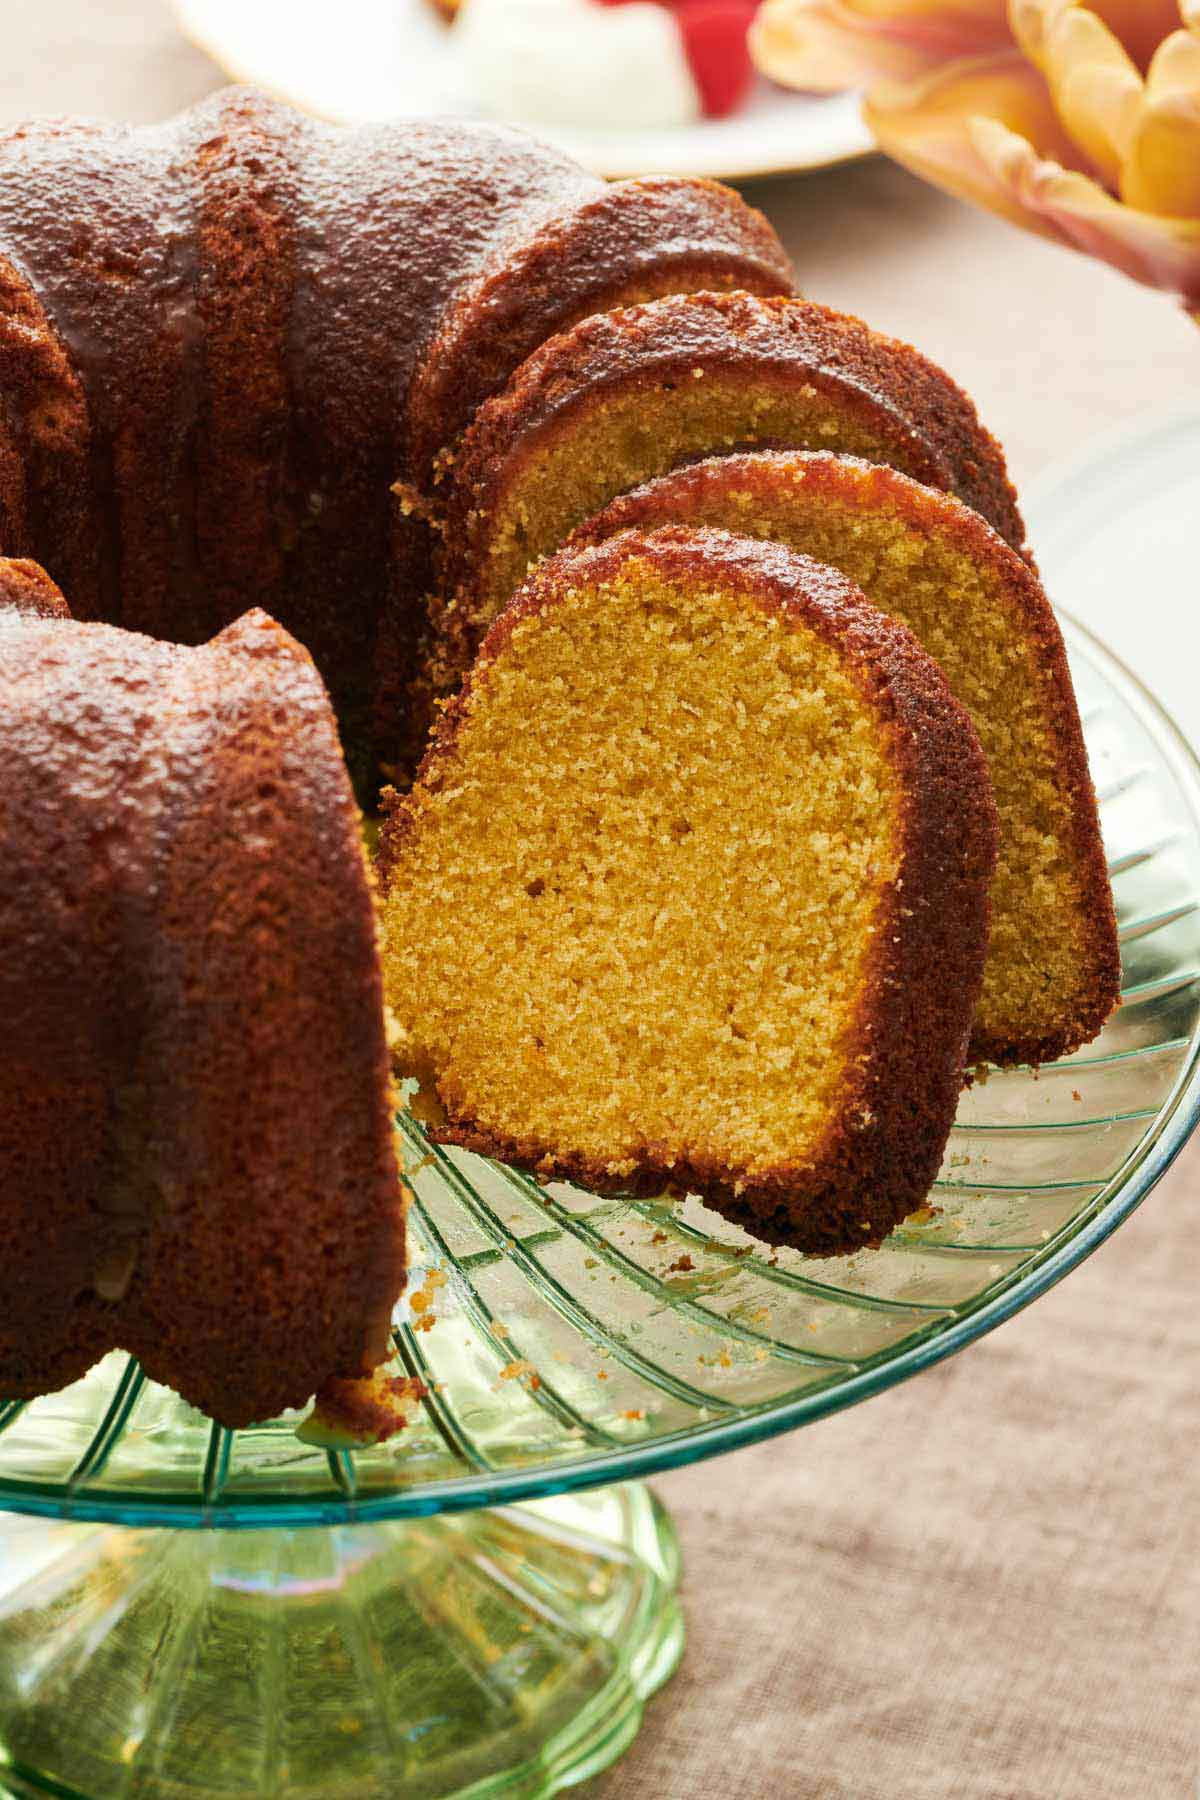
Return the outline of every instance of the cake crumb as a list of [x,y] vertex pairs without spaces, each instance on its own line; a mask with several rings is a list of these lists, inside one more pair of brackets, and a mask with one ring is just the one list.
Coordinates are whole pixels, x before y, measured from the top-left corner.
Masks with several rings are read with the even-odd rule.
[[323,1448],[365,1448],[385,1441],[409,1425],[412,1408],[428,1394],[427,1386],[416,1377],[392,1375],[379,1368],[370,1375],[357,1378],[330,1378],[318,1393],[312,1411],[295,1430],[300,1441]]
[[942,1213],[943,1209],[937,1205],[927,1203],[914,1211],[904,1223],[919,1226],[927,1224]]
[[499,1370],[499,1380],[506,1381],[527,1378],[530,1389],[535,1392],[541,1385],[539,1376],[533,1364],[525,1358],[515,1358]]
[[437,1321],[432,1309],[437,1290],[447,1284],[447,1277],[444,1271],[436,1267],[431,1267],[426,1272],[423,1284],[408,1296],[408,1307],[412,1316],[412,1327],[414,1331],[429,1331]]

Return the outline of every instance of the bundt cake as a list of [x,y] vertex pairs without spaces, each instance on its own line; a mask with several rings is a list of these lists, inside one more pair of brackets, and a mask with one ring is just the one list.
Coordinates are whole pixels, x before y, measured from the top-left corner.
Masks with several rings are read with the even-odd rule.
[[184,643],[201,643],[242,611],[251,597],[306,644],[330,688],[351,758],[369,790],[368,715],[403,690],[422,575],[424,527],[416,514],[394,518],[392,483],[421,483],[433,459],[541,340],[600,308],[678,290],[744,288],[766,293],[790,292],[791,270],[772,230],[731,191],[711,182],[660,178],[606,186],[560,154],[517,132],[465,122],[408,122],[343,130],[312,121],[250,89],[230,89],[164,126],[134,129],[64,120],[0,131],[0,553],[37,558],[66,591],[75,613]]
[[870,605],[845,577],[787,549],[718,531],[665,528],[558,555],[542,565],[491,629],[463,692],[444,710],[413,791],[392,799],[383,832],[385,985],[396,1023],[399,1064],[445,1111],[436,1136],[600,1191],[694,1190],[759,1236],[830,1254],[876,1241],[920,1203],[936,1173],[956,1105],[984,959],[996,823],[985,763],[969,719],[911,632]]
[[52,585],[27,563],[0,563],[0,1396],[26,1398],[69,1383],[114,1346],[136,1353],[147,1372],[231,1427],[302,1403],[329,1378],[358,1376],[388,1353],[390,1312],[403,1281],[403,1221],[373,902],[358,836],[358,818],[327,698],[308,654],[262,611],[250,612],[203,647],[183,648],[102,624],[70,621]]
[[991,941],[970,1051],[973,1061],[1040,1063],[1066,1053],[1097,1034],[1118,999],[1120,966],[1115,920],[1093,790],[1061,634],[1036,574],[982,519],[959,501],[885,467],[827,453],[763,452],[709,460],[669,473],[620,498],[578,530],[571,542],[595,543],[625,529],[648,530],[667,523],[723,527],[743,535],[780,541],[840,570],[883,610],[907,624],[938,663],[952,692],[970,713],[989,765],[1000,821],[999,856],[991,890]]
[[[787,260],[766,222],[720,185],[662,178],[606,186],[522,134],[451,121],[334,130],[248,90],[231,90],[161,128],[57,122],[0,130],[0,1395],[24,1397],[67,1383],[114,1345],[232,1427],[352,1383],[381,1360],[403,1271],[403,1227],[374,905],[334,716],[360,792],[373,798],[377,768],[412,769],[426,728],[484,646],[469,683],[443,714],[414,792],[389,804],[386,972],[404,1067],[439,1103],[445,1138],[604,1189],[694,1188],[762,1235],[825,1252],[875,1242],[922,1199],[943,1150],[980,986],[997,822],[972,723],[903,619],[945,663],[987,742],[1004,816],[997,941],[971,1054],[1049,1056],[1097,1028],[1113,989],[1111,912],[1062,649],[1022,552],[1023,528],[1000,453],[958,387],[914,351],[792,294]],[[778,447],[850,452],[903,474],[830,459],[740,454]],[[717,452],[708,463],[609,507],[619,493]],[[602,507],[588,544],[551,552]]]
[[762,444],[848,451],[900,468],[920,481],[956,494],[983,515],[1008,542],[1019,547],[1025,534],[1000,449],[980,423],[970,400],[944,373],[907,345],[880,336],[855,319],[807,301],[737,294],[676,296],[590,318],[542,346],[516,371],[506,389],[481,407],[458,455],[446,463],[442,553],[414,695],[417,720],[427,725],[431,701],[455,689],[488,625],[536,560],[556,547],[570,530],[621,492],[690,458]]

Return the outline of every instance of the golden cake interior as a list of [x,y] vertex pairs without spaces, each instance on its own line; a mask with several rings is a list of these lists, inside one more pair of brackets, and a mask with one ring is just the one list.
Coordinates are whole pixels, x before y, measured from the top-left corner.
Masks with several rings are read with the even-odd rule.
[[881,408],[866,401],[852,411],[843,396],[836,402],[811,382],[762,372],[719,372],[698,366],[672,381],[644,382],[598,397],[542,433],[535,447],[519,459],[486,522],[483,557],[460,604],[477,609],[480,623],[489,624],[524,578],[529,566],[557,547],[575,526],[625,490],[690,458],[764,443],[843,451],[890,464],[917,477],[928,476],[915,438]]
[[1046,724],[1054,699],[1013,588],[993,563],[974,555],[945,530],[918,527],[887,507],[840,502],[823,484],[798,481],[768,492],[732,488],[688,506],[688,525],[720,526],[746,536],[777,540],[841,570],[882,610],[906,623],[941,668],[950,689],[970,713],[988,762],[1000,823],[999,857],[991,888],[992,927],[976,1030],[976,1053],[993,1056],[1005,1040],[1029,1041],[1043,1022],[1048,1032],[1062,1029],[1064,1004],[1092,980],[1096,933],[1070,844],[1074,793]]
[[901,790],[877,716],[835,652],[808,627],[745,596],[629,558],[615,575],[581,587],[516,626],[510,643],[479,674],[450,758],[401,805],[402,824],[385,907],[385,983],[400,1032],[400,1066],[437,1086],[453,1115],[529,1152],[541,1144],[580,1154],[615,1179],[630,1173],[657,1143],[756,1174],[793,1163],[817,1144],[854,1049],[856,996],[899,855]]

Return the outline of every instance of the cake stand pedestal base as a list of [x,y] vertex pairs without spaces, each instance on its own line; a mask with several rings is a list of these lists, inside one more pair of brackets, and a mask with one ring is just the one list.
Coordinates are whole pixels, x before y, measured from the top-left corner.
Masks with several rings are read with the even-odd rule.
[[224,1531],[175,1531],[26,1521],[0,1514],[0,1573],[10,1577],[0,1597],[0,1785],[18,1796],[54,1795],[66,1800],[225,1800],[245,1796],[300,1800],[395,1800],[401,1796],[546,1796],[594,1774],[620,1754],[638,1730],[644,1701],[675,1670],[683,1643],[675,1537],[665,1512],[644,1487],[629,1484],[574,1497],[370,1525]]

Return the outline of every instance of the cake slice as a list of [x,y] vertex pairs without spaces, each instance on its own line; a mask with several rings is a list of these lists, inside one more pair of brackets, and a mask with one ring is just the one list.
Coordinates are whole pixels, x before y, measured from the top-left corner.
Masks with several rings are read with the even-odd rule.
[[425,730],[435,698],[454,691],[489,625],[534,562],[555,549],[572,529],[622,491],[691,459],[750,447],[778,446],[848,451],[901,469],[921,481],[960,496],[1018,548],[1025,532],[999,446],[981,424],[971,402],[946,374],[909,346],[873,332],[859,320],[806,300],[710,293],[671,297],[598,315],[553,338],[519,367],[504,390],[481,407],[455,458],[446,465],[442,556],[412,691],[415,724]]
[[889,468],[829,454],[764,452],[709,460],[667,474],[618,499],[579,530],[574,541],[592,544],[629,528],[647,530],[668,522],[726,528],[751,537],[778,540],[840,569],[878,606],[910,627],[939,665],[954,695],[970,713],[988,762],[999,817],[999,855],[991,890],[991,940],[970,1050],[971,1060],[1037,1064],[1065,1054],[1095,1036],[1118,1000],[1121,967],[1115,919],[1091,778],[1061,634],[1037,575],[979,516],[951,496],[928,488]]
[[920,1203],[937,1171],[955,1109],[985,953],[996,818],[984,761],[969,720],[910,631],[873,608],[846,578],[786,548],[716,531],[665,528],[558,555],[543,565],[491,630],[465,688],[444,712],[412,793],[391,797],[383,835],[385,988],[398,1028],[398,1063],[444,1111],[439,1138],[601,1191],[694,1191],[760,1236],[813,1251],[841,1253],[879,1240]]

